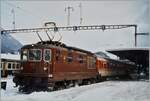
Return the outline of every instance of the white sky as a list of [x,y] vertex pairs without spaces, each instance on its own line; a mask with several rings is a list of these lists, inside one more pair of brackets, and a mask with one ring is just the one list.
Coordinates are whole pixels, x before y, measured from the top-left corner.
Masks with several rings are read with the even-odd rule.
[[[3,0],[5,1],[1,1],[1,26],[5,29],[11,29],[13,28],[12,21],[13,21],[13,17],[11,11],[14,7],[16,18],[16,28],[26,28],[43,27],[44,22],[55,22],[59,26],[66,26],[67,24],[67,14],[65,11],[65,7],[70,6],[71,6],[75,9],[72,13],[71,11],[71,18],[70,16],[71,21],[71,25],[80,25],[80,20],[79,3],[82,3],[82,13],[83,21],[82,25],[92,25],[115,24],[137,24],[138,26],[138,32],[149,32],[148,27],[149,22],[148,20],[149,16],[148,11],[148,0],[111,0],[103,1],[105,0],[95,1],[70,1],[72,2],[64,1],[44,1],[40,0],[36,1],[13,1]],[[134,28],[126,28],[128,29],[116,30],[96,31],[86,31],[68,32],[66,31],[60,32],[63,36],[62,42],[63,42],[69,45],[92,51],[96,51],[98,50],[111,48],[130,47],[134,47]],[[24,33],[26,34],[19,34],[12,35],[24,44],[33,43],[40,41],[35,33],[30,34]],[[146,36],[139,36],[138,39],[138,45],[141,46],[148,46],[148,41],[150,39]],[[44,34],[40,34],[43,38],[44,39],[48,39]],[[58,34],[57,34],[56,39],[57,41],[58,35]]]

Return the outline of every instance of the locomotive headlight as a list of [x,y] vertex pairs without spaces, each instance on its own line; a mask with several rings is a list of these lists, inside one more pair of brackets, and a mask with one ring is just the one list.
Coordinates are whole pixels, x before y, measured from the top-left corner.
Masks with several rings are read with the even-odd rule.
[[46,69],[48,68],[44,67],[44,71],[48,70]]
[[53,75],[51,74],[49,74],[48,77],[53,77]]
[[20,69],[23,70],[23,67],[21,65]]

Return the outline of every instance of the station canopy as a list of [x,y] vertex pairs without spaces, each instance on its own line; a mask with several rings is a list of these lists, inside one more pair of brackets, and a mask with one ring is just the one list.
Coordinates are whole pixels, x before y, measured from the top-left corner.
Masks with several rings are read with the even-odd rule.
[[105,50],[108,52],[118,56],[119,57],[121,58],[119,59],[127,59],[131,61],[136,63],[137,65],[141,65],[145,67],[148,67],[149,65],[149,48],[147,47],[142,48],[136,47],[132,48],[125,48],[115,49],[111,49]]

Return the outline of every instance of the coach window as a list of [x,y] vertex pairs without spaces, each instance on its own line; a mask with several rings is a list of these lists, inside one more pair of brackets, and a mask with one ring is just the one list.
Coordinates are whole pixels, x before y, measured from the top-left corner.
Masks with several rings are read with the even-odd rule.
[[27,60],[27,50],[23,50],[21,56],[21,60]]
[[16,65],[17,64],[13,63],[12,68],[15,69]]
[[29,52],[29,60],[34,61],[40,61],[41,59],[41,50],[39,49],[30,49]]
[[72,53],[68,53],[68,57],[67,55],[66,60],[68,62],[72,62],[73,61],[73,57]]
[[16,68],[19,69],[20,65],[18,62]]
[[8,69],[11,69],[11,63],[8,63]]
[[103,67],[106,68],[106,63],[103,63]]
[[49,49],[45,49],[44,52],[44,60],[46,61],[50,61],[51,59],[51,50]]
[[113,65],[111,62],[108,67],[110,68],[114,66]]
[[1,62],[1,68],[3,68],[4,64],[5,63]]

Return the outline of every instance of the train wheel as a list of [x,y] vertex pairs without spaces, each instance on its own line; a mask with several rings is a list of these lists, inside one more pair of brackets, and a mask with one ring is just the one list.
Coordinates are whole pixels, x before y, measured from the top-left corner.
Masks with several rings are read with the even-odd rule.
[[33,88],[32,88],[25,86],[20,86],[19,88],[19,92],[27,94],[31,94],[29,93],[33,92]]
[[53,87],[48,87],[47,90],[48,92],[53,91]]
[[23,92],[24,90],[24,86],[19,86],[19,92]]

